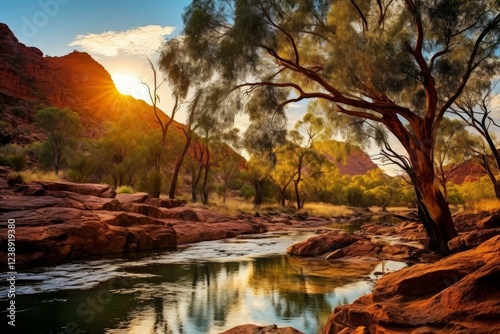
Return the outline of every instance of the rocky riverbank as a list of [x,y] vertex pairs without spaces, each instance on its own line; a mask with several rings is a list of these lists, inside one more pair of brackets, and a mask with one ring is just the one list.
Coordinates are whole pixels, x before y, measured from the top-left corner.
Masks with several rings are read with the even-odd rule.
[[67,261],[92,256],[158,249],[171,250],[182,244],[235,237],[242,234],[254,234],[293,228],[323,226],[331,222],[327,220],[293,215],[268,215],[260,217],[249,214],[242,214],[236,217],[222,215],[201,207],[187,207],[185,201],[152,198],[143,194],[116,194],[112,186],[101,184],[81,184],[66,182],[33,182],[25,184],[8,179],[10,170],[0,167],[0,229],[4,229],[4,233],[0,233],[0,263],[7,263],[7,231],[8,221],[15,222],[16,266],[35,266],[53,262]]
[[[236,217],[225,216],[200,207],[187,207],[182,200],[153,199],[141,194],[116,194],[109,185],[81,184],[62,182],[34,182],[27,184],[8,183],[8,170],[0,167],[0,229],[6,229],[8,221],[15,221],[16,266],[35,266],[58,261],[69,261],[90,256],[158,249],[174,249],[180,244],[274,231],[305,228],[316,231],[316,235],[289,248],[287,252],[298,260],[304,257],[317,257],[345,265],[368,259],[387,259],[407,262],[414,265],[397,272],[383,275],[372,293],[360,298],[353,303],[335,309],[323,330],[323,334],[340,333],[500,333],[500,289],[498,283],[500,276],[500,211],[488,214],[458,216],[454,219],[460,235],[448,244],[455,254],[445,258],[426,252],[422,245],[425,235],[422,225],[413,222],[364,224],[359,231],[352,234],[328,228],[329,219],[290,214],[277,214],[261,215],[242,214]],[[300,333],[289,327],[242,325],[225,333]],[[7,263],[7,233],[0,233],[0,262]]]

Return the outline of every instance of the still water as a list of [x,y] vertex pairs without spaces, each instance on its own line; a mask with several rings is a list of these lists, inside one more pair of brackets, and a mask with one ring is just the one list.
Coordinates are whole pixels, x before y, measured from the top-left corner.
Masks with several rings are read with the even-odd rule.
[[[291,257],[284,255],[286,248],[293,243],[308,237],[311,233],[292,232],[288,233],[268,233],[264,237],[204,242],[182,247],[180,251],[142,254],[127,258],[112,258],[80,261],[19,272],[16,281],[16,331],[9,331],[6,326],[6,307],[2,307],[2,327],[8,330],[2,333],[108,333],[112,334],[217,333],[241,324],[250,323],[265,325],[292,326],[306,333],[317,333],[325,323],[333,308],[350,302],[371,291],[379,273],[401,269],[406,264],[389,261],[357,261],[352,263],[317,259]],[[2,287],[0,294],[1,305],[7,305],[6,275],[1,273]]]

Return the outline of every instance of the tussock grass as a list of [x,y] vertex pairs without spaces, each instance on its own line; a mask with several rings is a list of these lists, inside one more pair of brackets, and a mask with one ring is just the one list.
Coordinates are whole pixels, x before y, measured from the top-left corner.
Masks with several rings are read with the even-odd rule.
[[65,181],[62,177],[57,175],[53,172],[49,172],[36,170],[25,170],[27,171],[22,171],[18,173],[22,176],[24,183],[28,183],[32,181]]
[[133,187],[128,186],[121,186],[116,189],[116,193],[121,194],[133,194],[137,192],[132,188]]

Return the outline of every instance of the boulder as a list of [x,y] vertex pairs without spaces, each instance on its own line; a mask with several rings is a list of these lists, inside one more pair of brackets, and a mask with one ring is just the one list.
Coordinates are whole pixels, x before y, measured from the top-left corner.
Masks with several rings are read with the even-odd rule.
[[380,247],[375,245],[367,240],[359,240],[341,249],[343,250],[344,256],[353,257],[377,257],[380,251]]
[[158,207],[168,208],[181,207],[185,206],[187,202],[185,200],[175,199],[171,199],[153,198],[149,198],[145,203],[145,204],[153,206]]
[[323,334],[338,333],[344,330],[355,330],[361,326],[366,327],[370,333],[493,333],[500,332],[500,286],[498,282],[500,278],[500,236],[495,236],[474,249],[452,255],[432,264],[418,264],[384,276],[378,280],[375,288],[371,294],[363,296],[350,305],[336,307],[323,330]]
[[150,217],[158,218],[163,217],[163,213],[159,208],[145,204],[139,203],[128,203],[123,207],[124,211],[132,213],[135,213],[143,215]]
[[474,230],[469,232],[465,232],[454,238],[447,243],[452,253],[471,249],[479,245],[485,241],[496,235],[500,234],[500,227],[496,228],[488,229]]
[[33,183],[29,183],[31,184],[23,184],[16,186],[14,190],[18,195],[31,196],[41,196],[45,194],[45,191],[43,187],[39,184]]
[[478,228],[483,229],[493,228],[500,227],[500,211],[497,211],[497,212],[482,219],[477,222],[476,224]]
[[130,203],[144,203],[148,200],[149,196],[146,194],[128,194],[122,193],[124,194],[118,194],[114,197],[124,206]]
[[45,191],[65,191],[79,194],[84,195],[90,195],[98,197],[110,198],[114,198],[116,194],[114,190],[110,185],[104,184],[75,183],[69,182],[57,182],[37,181],[33,182],[42,186]]
[[162,214],[161,215],[162,218],[169,219],[177,219],[197,222],[199,221],[203,221],[207,220],[203,217],[203,214],[199,214],[198,210],[192,208],[176,207],[178,208],[162,209],[161,210]]
[[287,253],[290,255],[303,256],[318,256],[347,246],[363,238],[345,232],[331,231],[310,238],[304,241],[294,244],[287,249]]
[[129,234],[127,241],[126,250],[129,251],[138,251],[156,249],[176,249],[177,242],[176,239],[176,232],[171,226],[163,225],[142,225],[140,226],[132,226],[128,228]]
[[82,195],[82,194],[65,191],[56,191],[51,194],[56,197],[61,197],[66,199],[70,201],[71,205],[78,208],[88,210],[98,210],[117,211],[121,211],[122,208],[119,201],[113,198],[101,197],[96,196],[92,195]]
[[384,245],[381,250],[378,254],[378,258],[382,259],[386,259],[403,261],[407,261],[416,260],[420,258],[422,254],[422,250],[418,248],[412,246],[401,244],[395,244],[391,245]]
[[46,207],[64,207],[68,205],[68,201],[62,198],[56,198],[52,196],[38,196],[34,197],[30,196],[12,196],[6,195],[1,199],[0,212],[4,212],[24,210],[34,209]]

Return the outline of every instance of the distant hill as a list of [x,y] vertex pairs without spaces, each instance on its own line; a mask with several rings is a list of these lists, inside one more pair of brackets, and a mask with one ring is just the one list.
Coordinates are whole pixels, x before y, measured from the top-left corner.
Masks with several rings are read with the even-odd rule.
[[487,175],[485,170],[476,162],[466,161],[461,165],[450,173],[448,181],[457,184],[459,184],[478,181],[483,176]]
[[333,140],[327,140],[315,144],[315,149],[325,156],[327,159],[335,164],[339,170],[340,174],[349,176],[362,175],[379,168],[362,149],[355,145],[350,144]]

